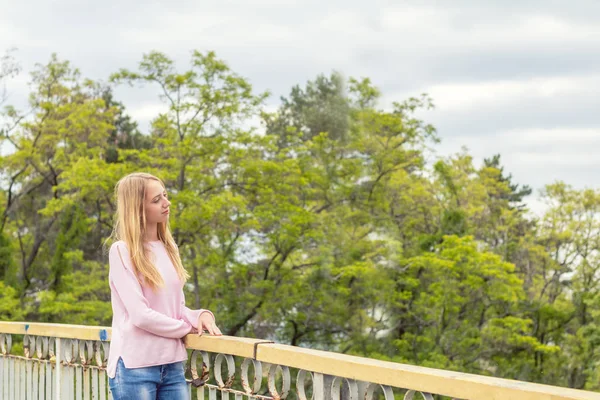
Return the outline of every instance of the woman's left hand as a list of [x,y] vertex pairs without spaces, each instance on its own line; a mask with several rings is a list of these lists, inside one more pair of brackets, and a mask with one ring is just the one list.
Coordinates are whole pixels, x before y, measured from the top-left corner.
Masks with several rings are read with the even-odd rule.
[[207,312],[202,312],[198,319],[198,335],[201,336],[206,329],[210,335],[221,336],[222,334],[220,330],[217,326],[214,318],[211,313]]

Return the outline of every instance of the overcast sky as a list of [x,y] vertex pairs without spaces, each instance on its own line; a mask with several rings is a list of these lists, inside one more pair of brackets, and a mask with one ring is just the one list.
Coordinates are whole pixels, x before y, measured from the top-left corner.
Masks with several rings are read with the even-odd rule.
[[[13,46],[25,72],[36,63],[46,63],[53,52],[73,63],[87,78],[104,79],[121,67],[133,69],[144,53],[154,49],[167,53],[185,69],[191,50],[213,50],[237,72],[249,79],[258,91],[271,90],[270,104],[275,106],[294,84],[303,84],[317,75],[337,70],[348,76],[371,78],[384,94],[384,105],[424,92],[432,97],[437,108],[423,116],[437,127],[442,142],[437,148],[439,155],[451,154],[466,145],[477,162],[499,152],[507,169],[517,182],[537,188],[560,179],[578,188],[600,188],[600,0],[540,0],[364,1],[261,0],[213,1],[121,1],[86,2],[71,0],[0,0],[0,52]],[[154,90],[139,90],[123,87],[116,93],[143,128],[161,107]],[[17,104],[26,97],[26,72],[10,84],[11,101]]]

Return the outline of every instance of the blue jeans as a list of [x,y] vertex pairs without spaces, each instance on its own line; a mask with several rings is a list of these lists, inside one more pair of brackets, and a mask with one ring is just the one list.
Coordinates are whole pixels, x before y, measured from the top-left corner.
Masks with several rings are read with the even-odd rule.
[[117,365],[116,373],[114,378],[109,378],[109,386],[114,400],[158,400],[169,399],[178,400],[180,399],[185,400],[189,399],[187,385],[184,374],[184,367],[183,362],[179,362],[155,366],[136,368],[126,368],[121,358],[119,358]]

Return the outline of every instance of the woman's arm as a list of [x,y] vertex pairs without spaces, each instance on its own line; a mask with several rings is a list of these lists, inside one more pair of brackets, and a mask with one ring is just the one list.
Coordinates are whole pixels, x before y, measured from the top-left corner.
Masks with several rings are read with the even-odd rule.
[[193,310],[185,306],[185,300],[182,300],[181,309],[181,314],[182,318],[194,328],[194,333],[199,333],[199,319],[202,314],[206,313],[210,315],[214,321],[215,319],[214,314],[210,310],[204,309]]
[[150,308],[148,301],[144,296],[140,285],[130,265],[130,259],[128,250],[124,245],[116,243],[111,246],[109,254],[109,282],[114,291],[122,301],[133,324],[137,327],[159,336],[170,338],[181,338],[188,334],[192,329],[192,324],[184,320],[180,320],[169,317]]
[[200,315],[204,313],[208,313],[212,316],[213,320],[215,319],[214,315],[210,310],[204,309],[193,310],[185,306],[185,300],[182,300],[181,307],[181,315],[184,321],[192,325],[194,329],[198,330],[198,322]]

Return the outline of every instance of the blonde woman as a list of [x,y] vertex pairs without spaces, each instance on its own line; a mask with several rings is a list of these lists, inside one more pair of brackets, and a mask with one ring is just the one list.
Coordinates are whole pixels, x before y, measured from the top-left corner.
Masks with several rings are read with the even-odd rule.
[[180,258],[179,252],[169,229],[170,202],[163,182],[155,176],[144,173],[133,173],[122,178],[116,185],[117,208],[113,236],[114,242],[109,251],[109,280],[113,313],[111,346],[107,367],[111,392],[114,400],[155,399],[187,399],[187,387],[184,375],[184,362],[188,357],[182,338],[192,332],[200,334],[205,330],[212,335],[221,335],[213,314],[207,310],[191,310],[185,306],[183,286],[188,277]]

